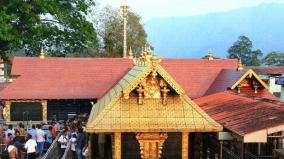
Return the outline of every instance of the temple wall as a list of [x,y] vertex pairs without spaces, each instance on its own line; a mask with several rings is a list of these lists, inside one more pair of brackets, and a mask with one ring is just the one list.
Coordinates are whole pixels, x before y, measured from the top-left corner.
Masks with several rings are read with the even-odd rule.
[[90,102],[90,100],[49,100],[47,105],[48,119],[49,120],[55,118],[58,120],[64,120],[68,119],[68,113],[70,117],[72,114],[77,115],[83,113],[90,113],[92,106]]

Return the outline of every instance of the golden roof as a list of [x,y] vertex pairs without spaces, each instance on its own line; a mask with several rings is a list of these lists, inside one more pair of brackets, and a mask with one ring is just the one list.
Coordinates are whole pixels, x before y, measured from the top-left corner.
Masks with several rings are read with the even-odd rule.
[[[221,131],[222,127],[209,116],[196,104],[188,97],[185,95],[184,91],[165,70],[161,67],[157,61],[157,58],[153,58],[151,63],[133,67],[118,83],[93,106],[86,128],[87,132],[212,132]],[[147,87],[148,83],[152,86]]]

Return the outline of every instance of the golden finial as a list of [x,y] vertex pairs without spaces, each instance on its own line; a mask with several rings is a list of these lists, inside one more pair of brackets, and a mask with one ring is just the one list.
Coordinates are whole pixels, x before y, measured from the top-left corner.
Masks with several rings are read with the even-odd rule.
[[209,51],[208,54],[208,60],[214,60],[213,54],[212,51]]
[[133,55],[132,48],[130,46],[129,53],[128,59],[129,57],[129,59],[133,59]]
[[159,63],[161,62],[162,58],[163,57],[159,57],[155,56],[153,51],[150,46],[145,46],[147,47],[142,47],[140,57],[136,58],[132,58],[133,60],[134,65],[143,66],[147,65],[148,64],[153,64],[151,65],[155,66]]
[[154,55],[150,57],[150,60],[153,66],[157,66],[157,64],[159,64],[162,60],[162,58],[160,57],[158,57]]
[[243,65],[240,57],[238,64],[237,71],[242,71],[243,69]]
[[40,53],[40,59],[44,59],[45,58],[45,54],[43,48],[41,48]]

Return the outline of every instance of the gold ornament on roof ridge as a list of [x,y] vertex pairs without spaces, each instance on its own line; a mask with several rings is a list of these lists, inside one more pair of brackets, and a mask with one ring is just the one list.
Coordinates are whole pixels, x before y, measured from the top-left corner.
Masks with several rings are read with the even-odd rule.
[[208,53],[208,60],[214,60],[214,57],[212,52],[211,49]]
[[134,65],[143,66],[145,66],[149,64],[152,64],[153,67],[155,67],[161,62],[162,58],[163,57],[158,57],[152,53],[154,52],[152,50],[149,45],[148,47],[142,47],[140,57],[133,59],[133,61]]
[[243,65],[240,57],[238,64],[237,71],[242,71],[243,69]]
[[45,53],[43,49],[44,48],[41,48],[40,53],[40,59],[44,59],[45,57]]
[[129,53],[128,59],[129,57],[129,59],[133,59],[134,58],[133,55],[132,48],[130,46]]

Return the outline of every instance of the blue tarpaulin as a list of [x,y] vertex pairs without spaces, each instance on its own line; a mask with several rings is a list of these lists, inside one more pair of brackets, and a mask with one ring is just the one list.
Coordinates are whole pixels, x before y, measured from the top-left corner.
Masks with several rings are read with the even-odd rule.
[[281,77],[276,77],[275,80],[275,84],[280,85],[284,85],[284,76],[279,76]]

